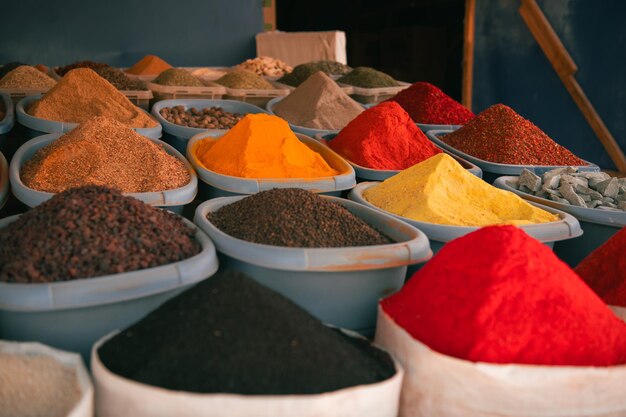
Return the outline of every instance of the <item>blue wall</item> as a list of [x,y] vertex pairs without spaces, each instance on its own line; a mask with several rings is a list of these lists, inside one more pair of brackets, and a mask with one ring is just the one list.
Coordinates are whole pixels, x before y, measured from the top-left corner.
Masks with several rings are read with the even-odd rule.
[[[615,167],[568,93],[518,13],[519,0],[477,0],[473,110],[480,111],[495,103],[501,102],[510,106],[523,116],[531,120],[555,140],[569,148],[578,155],[607,168]],[[537,0],[540,6],[579,68],[575,77],[624,151],[626,147],[626,27],[623,20],[626,15],[626,2],[621,0]]]
[[20,61],[32,64],[63,65],[85,59],[105,62],[115,66],[129,66],[147,54],[156,54],[176,66],[233,65],[256,55],[254,35],[263,30],[262,5],[261,0],[200,0],[170,1],[106,0],[102,1],[80,0],[4,0],[0,13],[0,64],[11,61]]

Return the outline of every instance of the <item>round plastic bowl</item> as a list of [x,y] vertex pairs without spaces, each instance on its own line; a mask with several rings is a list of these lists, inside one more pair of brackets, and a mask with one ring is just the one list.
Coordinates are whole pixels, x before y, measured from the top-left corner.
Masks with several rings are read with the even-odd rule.
[[296,135],[300,141],[316,152],[320,153],[329,165],[341,174],[332,177],[314,178],[286,178],[264,179],[245,178],[223,175],[210,170],[204,167],[195,154],[196,143],[206,138],[212,137],[216,141],[220,137],[209,133],[202,133],[191,138],[187,148],[187,157],[200,177],[199,190],[200,196],[205,199],[209,198],[247,194],[251,194],[274,188],[303,188],[314,192],[326,194],[339,195],[341,191],[351,189],[356,183],[354,169],[342,158],[328,147],[309,137],[298,133]]
[[[377,182],[365,182],[359,184],[350,192],[349,197],[352,200],[390,215],[416,227],[423,231],[428,237],[430,241],[430,245],[434,253],[438,252],[445,243],[474,231],[480,227],[443,225],[424,222],[414,220],[394,214],[375,206],[366,200],[363,196],[363,192],[369,188],[380,183]],[[530,202],[534,205],[559,216],[561,220],[549,223],[525,225],[520,226],[526,233],[552,248],[555,242],[574,238],[583,235],[579,222],[572,216],[559,210]]]
[[15,115],[13,103],[11,99],[10,95],[4,92],[0,91],[0,101],[2,101],[5,110],[5,114],[4,118],[0,120],[0,135],[8,133],[13,128],[15,119]]
[[440,130],[453,131],[458,129],[464,125],[450,125],[436,124],[432,124],[416,123],[417,126],[425,133],[431,130]]
[[514,193],[528,201],[537,203],[557,209],[570,214],[578,219],[584,232],[584,237],[558,242],[554,245],[554,250],[557,255],[571,266],[574,267],[591,252],[601,245],[622,228],[626,226],[626,211],[608,211],[597,209],[579,207],[560,203],[547,199],[542,198],[520,191],[516,188],[519,176],[504,176],[499,178],[494,182],[494,186]]
[[263,109],[251,104],[240,101],[230,100],[181,99],[176,100],[165,100],[155,103],[152,108],[151,113],[163,127],[164,136],[164,140],[175,148],[180,152],[184,154],[186,150],[189,139],[198,133],[209,132],[218,135],[224,134],[228,129],[209,129],[195,128],[177,125],[166,120],[159,112],[166,107],[173,107],[181,105],[186,109],[194,107],[200,109],[208,107],[219,107],[225,111],[233,113],[247,114],[268,113]]
[[[42,95],[36,95],[32,96],[28,96],[19,101],[16,107],[16,113],[18,122],[22,125],[27,128],[27,132],[31,138],[47,133],[66,133],[78,126],[78,123],[70,123],[54,121],[35,117],[27,113],[26,110],[31,104],[42,97]],[[154,139],[160,138],[162,133],[162,128],[159,123],[157,126],[150,128],[132,128],[137,132],[147,137]],[[149,115],[145,110],[137,108]]]
[[[364,181],[383,181],[401,172],[401,170],[384,170],[368,168],[352,162],[346,159],[349,164],[354,168],[356,177],[359,182]],[[479,178],[482,178],[482,170],[477,166],[459,157],[444,150],[447,153],[452,157],[471,173]],[[336,134],[325,135],[320,141],[328,147],[328,142],[338,135]]]
[[[61,349],[80,352],[87,362],[93,342],[112,331],[129,326],[162,303],[187,288],[213,275],[218,270],[218,262],[214,245],[208,237],[191,222],[184,220],[188,225],[196,230],[196,238],[202,247],[202,251],[193,257],[177,262],[157,267],[117,274],[62,282],[25,284],[0,282],[0,335],[5,339],[26,341],[30,340],[42,342]],[[20,216],[13,216],[0,220],[0,228],[4,228]]]
[[8,198],[9,194],[9,173],[8,164],[6,159],[0,151],[0,209],[2,209],[6,202]]
[[[17,150],[11,162],[9,170],[12,191],[15,197],[30,207],[34,207],[51,198],[55,193],[38,191],[27,187],[21,180],[20,172],[22,167],[38,150],[51,143],[64,134],[54,133],[37,137],[28,141]],[[184,205],[192,202],[198,192],[198,181],[196,173],[184,156],[177,151],[171,146],[157,139],[148,138],[154,143],[162,146],[167,153],[176,157],[184,163],[190,175],[191,181],[185,186],[175,189],[156,192],[130,193],[125,194],[131,196],[151,205],[162,207],[179,214],[182,212]]]
[[286,296],[324,322],[366,334],[372,334],[376,323],[377,304],[380,299],[400,289],[403,284],[408,265],[424,262],[432,256],[427,237],[420,230],[383,213],[345,199],[327,196],[323,197],[341,205],[397,243],[384,245],[337,248],[291,248],[258,244],[235,238],[221,231],[207,219],[207,214],[246,197],[245,196],[216,198],[205,202],[196,209],[194,222],[211,237],[226,265],[242,271],[254,279]]
[[[335,134],[335,135],[339,133],[340,129],[317,129],[300,126],[289,123],[290,126],[293,131],[299,133],[318,139],[326,135]],[[276,115],[273,111],[273,107],[285,97],[276,97],[268,102],[266,107],[270,114]],[[366,108],[363,104],[355,101],[358,104]]]
[[[514,165],[495,163],[487,161],[477,158],[458,150],[442,141],[439,137],[452,132],[454,130],[429,130],[426,134],[437,146],[454,154],[480,167],[483,172],[483,179],[489,183],[493,183],[497,177],[504,175],[520,175],[523,169],[527,169],[539,175],[554,168],[558,168],[561,166],[544,166],[522,165]],[[589,164],[585,166],[578,166],[579,171],[592,172],[597,172],[601,170],[597,165],[584,161]]]

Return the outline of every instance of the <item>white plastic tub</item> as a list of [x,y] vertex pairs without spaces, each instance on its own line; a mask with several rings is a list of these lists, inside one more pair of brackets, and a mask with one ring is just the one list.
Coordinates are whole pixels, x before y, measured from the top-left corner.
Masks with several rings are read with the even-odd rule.
[[432,124],[416,123],[418,122],[414,123],[425,133],[431,130],[438,130],[453,131],[458,129],[462,127],[464,125],[454,125]]
[[212,137],[216,141],[220,137],[209,133],[202,133],[191,138],[188,144],[187,157],[198,174],[200,179],[199,188],[199,194],[203,199],[254,193],[275,188],[303,188],[319,193],[338,195],[344,190],[351,189],[356,183],[354,169],[342,158],[328,147],[307,136],[295,133],[299,140],[313,150],[319,153],[333,169],[337,170],[340,174],[332,177],[316,178],[306,178],[302,179],[294,178],[260,179],[235,177],[220,174],[205,168],[197,157],[195,151],[196,143],[206,138]]
[[[286,88],[280,88],[269,89],[236,89],[225,87],[226,91],[224,98],[246,102],[265,109],[267,104],[272,98],[287,96],[290,92],[290,90]],[[269,82],[275,86],[277,85],[272,82]]]
[[5,93],[0,91],[0,101],[2,101],[5,110],[5,114],[4,118],[0,122],[0,149],[4,149],[5,145],[5,141],[7,141],[9,132],[13,129],[15,120],[15,116],[14,105],[9,95]]
[[4,341],[0,340],[0,352],[17,356],[42,357],[49,357],[55,360],[59,363],[75,371],[80,395],[79,400],[67,415],[67,417],[92,417],[94,414],[94,388],[89,374],[79,354],[55,349],[40,343],[23,343]]
[[[166,417],[183,416],[206,417],[367,417],[396,417],[398,413],[400,392],[404,373],[398,362],[393,358],[397,373],[383,381],[371,384],[359,385],[321,394],[295,395],[250,395],[223,393],[204,394],[170,390],[134,381],[118,375],[107,369],[98,357],[98,349],[117,332],[104,337],[95,344],[92,353],[92,368],[97,391],[96,408],[98,417],[118,417],[122,416],[145,417]],[[353,332],[342,330],[350,336],[357,337]]]
[[220,129],[211,129],[195,128],[177,125],[166,120],[160,113],[163,108],[181,105],[187,110],[194,107],[198,109],[202,109],[208,107],[219,107],[228,112],[244,114],[249,114],[268,113],[264,109],[245,102],[230,100],[215,100],[193,99],[180,99],[178,100],[165,100],[157,102],[153,105],[151,113],[163,127],[165,141],[170,144],[177,150],[183,154],[186,154],[187,145],[190,138],[197,134],[207,132],[218,135],[222,135],[228,130]]
[[[438,146],[480,167],[483,171],[483,179],[492,185],[496,178],[502,175],[520,175],[523,169],[527,169],[539,175],[550,170],[561,167],[559,166],[513,165],[490,162],[475,157],[458,150],[442,141],[439,137],[452,132],[453,130],[430,130],[426,132],[427,137],[433,141]],[[577,166],[578,170],[582,172],[597,172],[601,170],[597,165],[584,161],[589,164],[585,166]]]
[[[349,197],[352,200],[390,215],[416,227],[423,231],[428,237],[430,241],[430,245],[434,253],[438,252],[444,244],[452,240],[477,230],[480,227],[466,226],[459,226],[445,225],[423,222],[414,220],[391,213],[372,204],[363,197],[363,192],[369,188],[379,184],[378,182],[364,182],[359,184],[350,192]],[[574,238],[584,234],[577,219],[569,214],[553,208],[530,202],[533,205],[554,214],[559,216],[561,220],[553,222],[540,224],[533,224],[520,226],[521,229],[531,236],[552,248],[555,242]]]
[[526,200],[554,208],[570,214],[577,218],[584,232],[584,236],[574,239],[558,242],[554,246],[555,253],[572,267],[578,265],[587,255],[605,242],[622,228],[626,226],[626,211],[608,211],[597,209],[579,207],[560,203],[532,195],[521,191],[516,188],[519,176],[504,176],[499,178],[494,182],[494,186],[515,193]]
[[[32,158],[37,151],[53,142],[63,135],[62,133],[54,133],[37,137],[28,141],[17,150],[11,162],[9,173],[12,191],[16,198],[29,207],[34,207],[51,198],[55,193],[38,191],[28,187],[22,182],[20,174],[21,169],[26,162]],[[190,175],[190,182],[185,186],[175,189],[156,192],[129,193],[124,194],[138,199],[148,204],[165,208],[178,214],[182,213],[184,205],[191,203],[198,192],[198,179],[194,170],[185,157],[168,144],[157,139],[149,139],[154,143],[163,147],[165,151],[183,162]]]
[[175,86],[161,85],[156,83],[150,82],[147,83],[148,88],[152,91],[156,100],[183,99],[190,99],[194,98],[201,99],[221,99],[226,92],[226,89],[220,85],[210,81],[202,81],[205,85],[201,87],[183,86]]
[[[214,245],[208,237],[191,222],[184,220],[186,224],[196,230],[196,238],[203,250],[193,257],[177,262],[153,268],[99,277],[60,282],[28,284],[0,282],[0,335],[5,339],[24,341],[37,341],[62,349],[79,352],[87,362],[92,345],[98,339],[114,330],[127,327],[171,297],[214,274],[219,267]],[[12,216],[0,220],[0,228],[4,228],[20,216]]]
[[404,282],[408,265],[424,262],[432,257],[427,237],[419,230],[388,215],[348,200],[335,197],[324,197],[343,206],[358,217],[392,239],[395,243],[384,245],[338,248],[291,248],[259,244],[235,238],[221,231],[206,218],[207,214],[246,197],[239,196],[212,199],[201,204],[196,211],[194,222],[211,237],[226,266],[240,270],[252,278],[289,298],[325,323],[359,332],[367,335],[372,334],[375,326],[378,300],[400,289]]
[[[36,96],[29,96],[19,101],[16,107],[16,113],[18,122],[25,127],[28,135],[31,138],[47,133],[66,133],[78,126],[78,123],[60,122],[34,117],[27,113],[26,109],[33,103],[42,97],[38,95]],[[157,126],[149,128],[133,128],[137,133],[153,139],[157,139],[161,137],[162,129],[161,125],[157,123]],[[151,117],[149,113],[142,109],[139,109]]]
[[[367,181],[383,181],[401,172],[401,170],[384,170],[369,168],[360,165],[348,160],[346,161],[354,168],[358,182]],[[471,173],[479,178],[482,178],[482,170],[477,166],[455,155],[443,150],[443,152],[447,153]],[[337,136],[336,134],[330,134],[322,137],[320,140],[324,145],[328,146],[328,144],[333,138]]]
[[396,95],[401,91],[411,86],[411,84],[406,82],[397,81],[399,85],[391,87],[369,88],[358,87],[338,82],[341,87],[347,86],[352,88],[352,92],[350,95],[357,101],[367,104],[377,104]]

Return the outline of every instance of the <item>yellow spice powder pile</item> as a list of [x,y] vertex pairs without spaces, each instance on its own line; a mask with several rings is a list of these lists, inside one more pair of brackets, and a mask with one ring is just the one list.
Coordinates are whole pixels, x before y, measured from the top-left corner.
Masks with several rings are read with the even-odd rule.
[[460,226],[484,226],[498,224],[507,224],[520,225],[558,221],[558,216],[533,206],[514,194],[494,187],[465,170],[458,162],[445,153],[441,153],[407,169],[364,192],[364,198],[372,204],[392,213],[414,220],[438,224]]

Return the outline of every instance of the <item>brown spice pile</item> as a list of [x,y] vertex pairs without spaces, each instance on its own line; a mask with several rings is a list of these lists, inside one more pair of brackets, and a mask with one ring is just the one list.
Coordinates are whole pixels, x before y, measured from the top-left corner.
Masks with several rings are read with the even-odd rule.
[[35,190],[56,193],[75,187],[87,185],[105,185],[130,193],[162,191],[182,187],[190,182],[190,174],[184,163],[175,157],[166,153],[163,149],[135,131],[112,119],[100,116],[91,119],[38,151],[21,169],[21,178],[25,185]]
[[55,80],[33,67],[28,65],[24,65],[14,69],[5,75],[0,81],[0,88],[29,89],[39,89],[46,90],[52,87],[56,84]]
[[28,113],[35,117],[62,122],[82,123],[94,116],[107,116],[134,128],[141,128],[154,127],[159,124],[147,114],[131,103],[125,95],[118,91],[115,87],[92,70],[87,68],[78,68],[69,72],[51,89],[39,100],[29,107]]

